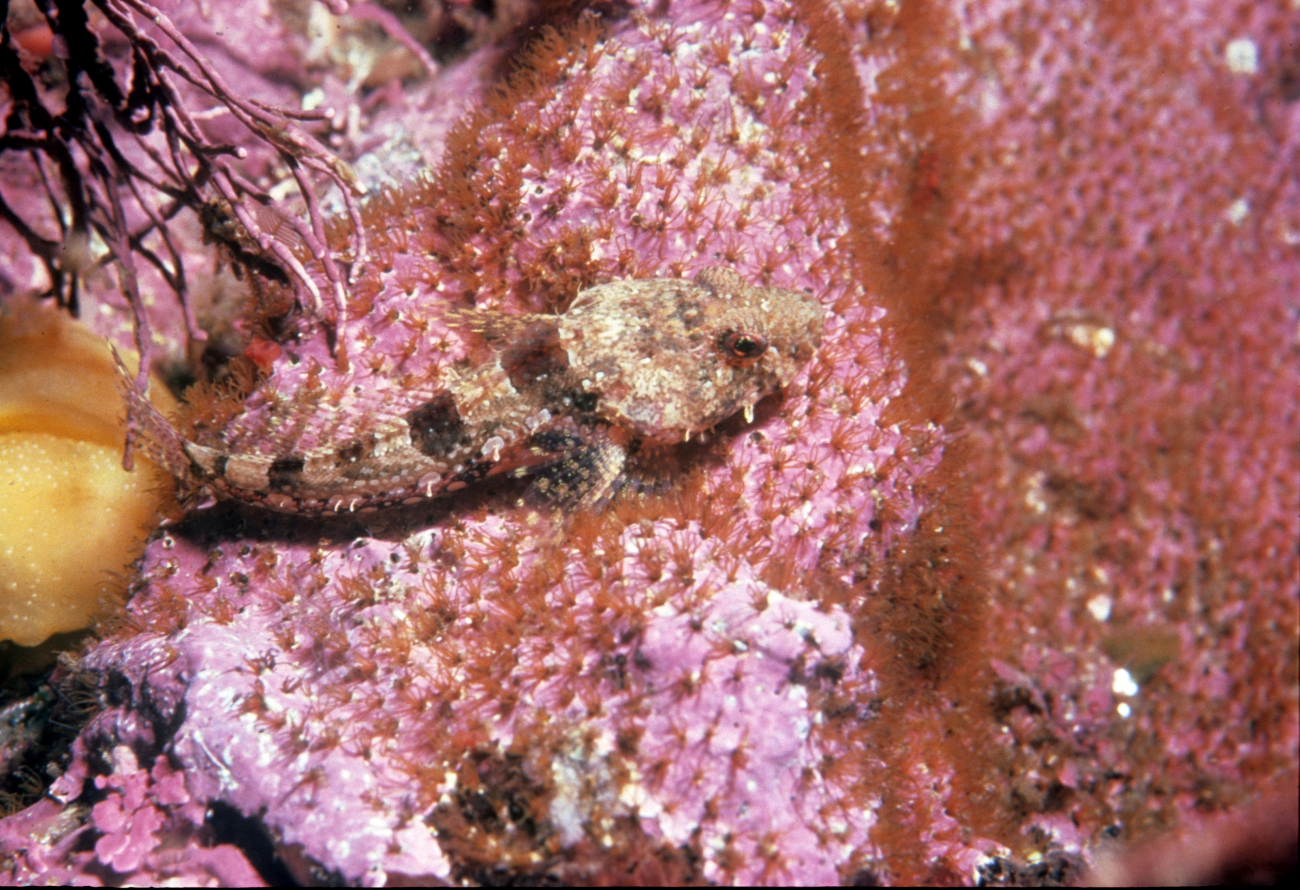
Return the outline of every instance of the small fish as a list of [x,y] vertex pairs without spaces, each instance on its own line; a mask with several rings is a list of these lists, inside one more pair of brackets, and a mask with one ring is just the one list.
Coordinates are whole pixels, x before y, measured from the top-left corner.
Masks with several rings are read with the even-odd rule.
[[452,367],[443,389],[412,409],[378,419],[368,434],[343,436],[330,446],[295,451],[291,443],[276,443],[273,454],[228,450],[189,441],[133,388],[126,389],[145,453],[177,478],[188,495],[201,499],[232,499],[286,512],[319,514],[409,503],[461,490],[480,479],[505,473],[533,476],[533,492],[554,506],[589,507],[605,502],[624,483],[630,458],[648,444],[667,445],[686,441],[741,410],[752,421],[754,404],[789,384],[814,355],[823,332],[823,309],[815,299],[798,291],[750,285],[732,270],[714,267],[702,270],[693,281],[674,279],[624,280],[581,291],[563,315],[510,314],[480,310],[451,310],[447,320],[476,333],[486,347],[481,360]]

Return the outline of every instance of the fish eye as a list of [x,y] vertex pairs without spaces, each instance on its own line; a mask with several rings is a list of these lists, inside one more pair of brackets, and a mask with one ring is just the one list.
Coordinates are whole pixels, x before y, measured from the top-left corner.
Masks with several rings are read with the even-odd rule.
[[768,349],[768,340],[760,334],[741,331],[729,331],[719,339],[719,348],[724,358],[730,365],[742,367],[751,364],[759,359]]

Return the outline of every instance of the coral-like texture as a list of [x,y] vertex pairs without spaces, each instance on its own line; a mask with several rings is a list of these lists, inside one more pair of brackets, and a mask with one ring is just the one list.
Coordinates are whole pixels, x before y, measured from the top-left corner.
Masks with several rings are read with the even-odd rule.
[[[57,785],[52,799],[45,799],[0,825],[0,841],[10,853],[20,855],[27,866],[51,884],[117,883],[136,875],[137,880],[195,886],[262,886],[264,882],[237,847],[225,844],[199,846],[191,839],[203,826],[206,807],[188,793],[185,777],[160,756],[151,766],[139,764],[130,746],[122,743],[105,752],[105,767],[90,781],[83,772],[74,769],[62,778],[93,786],[98,802],[88,809],[83,806],[62,807]],[[86,841],[93,836],[93,849]]]
[[[1297,154],[1296,21],[1280,5],[1197,3],[1179,13],[1040,3],[730,3],[717,0],[607,10],[534,29],[504,74],[498,45],[444,68],[430,86],[361,103],[336,83],[332,98],[377,129],[340,145],[358,170],[405,170],[426,132],[432,173],[383,185],[361,209],[371,255],[341,320],[263,286],[239,329],[262,375],[193,399],[185,432],[248,451],[368,422],[475,352],[442,318],[451,306],[560,312],[580,289],[614,278],[683,277],[722,263],[752,282],[811,291],[828,309],[822,352],[787,392],[674,452],[648,488],[592,515],[533,516],[508,484],[376,514],[298,520],[219,505],[160,531],[147,548],[125,622],[80,658],[77,670],[100,676],[105,708],[84,730],[49,799],[0,823],[0,848],[16,880],[148,880],[274,865],[221,826],[226,817],[263,831],[283,865],[302,881],[897,882],[1068,878],[1103,845],[1141,839],[1198,811],[1240,808],[1258,787],[1295,787],[1297,740],[1297,387],[1300,381]],[[336,253],[350,249],[343,217],[329,234]],[[483,100],[448,132],[467,94]]]
[[1300,327],[1300,185],[1291,173],[1300,157],[1300,110],[1296,90],[1300,21],[1293,4],[1146,9],[1136,16],[1086,4],[1019,9],[1013,17],[972,5],[964,17],[971,39],[988,61],[979,89],[987,140],[951,241],[956,271],[939,301],[954,324],[949,345],[974,471],[992,483],[981,487],[977,505],[996,585],[991,621],[1003,638],[1002,657],[1019,671],[1005,702],[1018,795],[1033,824],[1062,840],[1081,831],[1084,841],[1109,824],[1125,839],[1248,799],[1255,785],[1295,794],[1300,513]]

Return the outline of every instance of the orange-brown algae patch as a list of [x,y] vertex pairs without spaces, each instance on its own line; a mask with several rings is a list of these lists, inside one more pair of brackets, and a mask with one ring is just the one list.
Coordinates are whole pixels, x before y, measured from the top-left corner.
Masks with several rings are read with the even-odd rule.
[[0,316],[0,638],[25,646],[39,645],[53,634],[83,629],[112,606],[122,590],[122,574],[140,553],[145,531],[156,515],[164,479],[148,464],[129,474],[121,468],[123,437],[116,370],[106,342],[57,312],[32,304]]

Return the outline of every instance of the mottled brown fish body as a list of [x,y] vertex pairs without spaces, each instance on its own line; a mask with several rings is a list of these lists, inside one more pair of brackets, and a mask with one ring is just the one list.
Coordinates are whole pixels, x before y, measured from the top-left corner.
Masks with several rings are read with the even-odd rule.
[[281,511],[317,513],[371,509],[455,492],[483,478],[507,472],[535,474],[534,491],[559,506],[593,506],[606,500],[620,487],[630,457],[643,441],[676,444],[742,410],[751,418],[754,403],[789,384],[812,357],[821,340],[824,310],[811,296],[795,291],[750,285],[729,269],[709,268],[692,280],[662,279],[619,281],[582,291],[563,316],[511,315],[472,310],[449,313],[449,321],[477,332],[489,348],[481,362],[453,369],[445,390],[400,416],[387,418],[380,431],[308,451],[238,452],[188,441],[137,393],[128,392],[148,453],[197,495],[241,500]]

